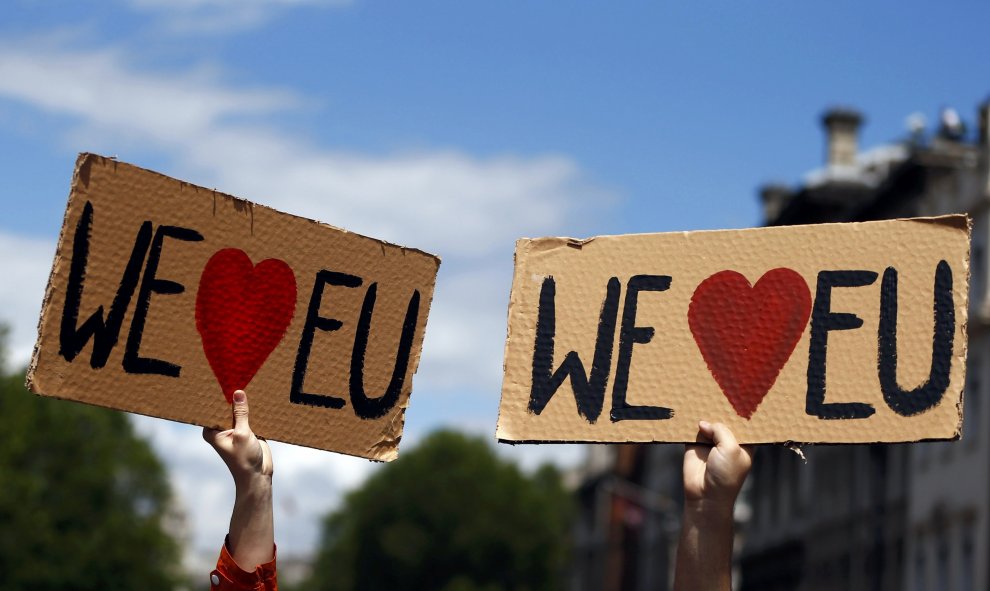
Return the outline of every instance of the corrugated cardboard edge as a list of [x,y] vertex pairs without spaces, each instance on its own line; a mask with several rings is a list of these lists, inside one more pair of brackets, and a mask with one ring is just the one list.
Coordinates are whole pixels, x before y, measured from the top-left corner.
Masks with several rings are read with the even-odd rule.
[[442,259],[439,256],[417,248],[400,245],[384,240],[348,230],[328,223],[283,211],[216,190],[184,181],[153,170],[147,169],[136,165],[118,161],[116,157],[107,157],[91,153],[84,153],[79,155],[73,181],[73,190],[77,176],[82,178],[84,183],[88,185],[88,167],[93,161],[112,162],[115,167],[125,167],[135,169],[164,179],[168,181],[181,183],[183,186],[212,193],[215,197],[221,197],[241,204],[248,209],[259,208],[268,210],[281,215],[286,215],[301,220],[327,227],[340,232],[353,235],[405,251],[409,251],[419,253],[435,259],[438,269]]
[[[600,235],[581,239],[568,237],[521,238],[517,240],[514,258],[514,272],[507,317],[511,319],[515,300],[515,286],[521,275],[520,259],[535,253],[547,252],[561,248],[582,248],[596,240],[606,240],[636,235],[647,235],[651,233],[639,233],[624,235]],[[904,221],[938,225],[966,232],[966,243],[971,244],[973,221],[967,213],[936,216],[853,222],[837,222],[833,223],[734,229],[683,231],[682,234],[695,234],[733,231],[746,233],[784,230],[801,227],[814,227],[836,225],[886,223],[893,221]],[[621,441],[602,441],[590,439],[558,440],[531,440],[514,438],[502,427],[500,403],[498,421],[496,429],[496,440],[500,443],[512,445],[527,444],[588,444],[592,443],[615,444],[630,443],[653,444],[689,444],[697,441],[672,441],[641,442],[628,439]],[[962,309],[966,311],[966,316],[960,331],[966,336],[961,354],[964,379],[967,370],[969,317],[969,284],[971,277],[971,248],[966,250],[964,257],[967,289],[962,292],[963,302]],[[961,439],[963,419],[965,384],[963,392],[956,404],[959,418],[954,435],[947,439],[922,439],[915,442],[934,441],[956,441]],[[752,442],[752,444],[813,445],[857,445],[873,443],[887,443],[881,441],[848,443],[838,442],[805,442],[789,440],[785,442]],[[503,356],[503,390],[509,342],[511,338],[511,323],[507,322],[506,339]]]
[[[281,211],[274,208],[184,181],[155,171],[119,161],[114,157],[108,157],[86,152],[78,153],[70,185],[70,191],[65,210],[52,266],[47,284],[37,327],[38,334],[24,384],[32,393],[39,394],[46,388],[34,379],[40,356],[42,329],[50,312],[49,305],[54,289],[54,279],[63,264],[61,254],[67,238],[67,222],[74,200],[88,190],[90,166],[95,162],[102,164],[112,162],[115,169],[119,166],[135,169],[196,189],[212,193],[215,199],[221,197],[243,205],[253,213],[253,208],[258,207],[356,236],[395,248],[428,256],[435,261],[436,267],[430,287],[430,296],[426,308],[427,312],[422,331],[424,340],[435,291],[437,274],[442,261],[439,256],[416,248],[399,245],[380,239],[353,232],[316,220]],[[414,358],[410,360],[412,371],[410,375],[410,392],[394,417],[384,428],[378,441],[367,449],[370,460],[388,462],[398,458],[398,448],[405,419],[405,413],[412,395],[412,381],[419,368],[422,351],[420,346]]]
[[964,404],[967,381],[966,376],[968,368],[969,322],[969,289],[972,272],[971,258],[972,250],[972,236],[973,222],[968,214],[927,218],[916,218],[917,222],[940,224],[960,230],[965,229],[967,244],[971,245],[966,251],[965,257],[966,275],[966,289],[963,294],[964,302],[963,308],[966,312],[966,316],[962,326],[962,332],[966,337],[963,346],[961,363],[962,361],[964,383],[962,393],[957,402],[958,420],[955,434],[951,441],[961,440],[964,414]]
[[516,301],[516,287],[520,279],[522,268],[519,260],[525,256],[520,252],[533,242],[528,238],[521,238],[516,240],[513,258],[513,277],[510,289],[509,303],[506,316],[506,336],[503,349],[503,375],[502,388],[500,392],[500,400],[498,416],[496,426],[496,441],[512,443],[514,440],[502,438],[505,434],[502,419],[501,391],[504,392],[506,376],[506,362],[508,358],[509,345],[512,337],[511,330],[511,319]]
[[[972,221],[968,214],[958,213],[935,216],[875,220],[855,222],[833,222],[818,224],[755,227],[755,228],[689,230],[687,231],[663,232],[661,234],[681,234],[687,236],[693,236],[714,233],[736,232],[741,234],[783,232],[799,228],[812,228],[838,226],[884,224],[891,222],[913,222],[943,226],[958,230],[966,230],[967,240],[971,242]],[[636,236],[650,236],[658,233],[641,232],[628,234],[607,234],[581,238],[562,236],[555,237],[521,238],[517,240],[517,256],[520,243],[528,243],[527,255],[547,252],[560,248],[569,248],[580,249],[597,241],[606,241]],[[967,270],[969,266],[969,253],[966,258]]]
[[[70,184],[70,190],[57,243],[53,262],[46,287],[42,307],[37,326],[37,337],[32,356],[26,375],[25,385],[32,393],[39,394],[45,388],[35,382],[35,374],[40,357],[42,330],[49,312],[49,305],[54,289],[54,279],[62,264],[62,259],[61,255],[68,230],[67,223],[72,203],[80,191],[79,187],[83,168],[94,155],[86,153],[80,153],[77,158]],[[84,182],[88,187],[88,179]]]

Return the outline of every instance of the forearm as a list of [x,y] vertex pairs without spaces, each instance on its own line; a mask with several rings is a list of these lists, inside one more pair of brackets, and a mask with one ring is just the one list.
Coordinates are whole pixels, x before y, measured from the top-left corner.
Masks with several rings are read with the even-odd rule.
[[680,541],[678,546],[674,586],[674,591],[729,591],[731,587],[731,569],[734,529],[732,504],[699,501],[685,505]]
[[237,483],[234,507],[231,518],[229,533],[229,550],[233,558],[242,569],[250,571],[259,565],[269,562],[274,558],[274,534],[272,496],[272,481],[270,475],[256,475],[247,481]]

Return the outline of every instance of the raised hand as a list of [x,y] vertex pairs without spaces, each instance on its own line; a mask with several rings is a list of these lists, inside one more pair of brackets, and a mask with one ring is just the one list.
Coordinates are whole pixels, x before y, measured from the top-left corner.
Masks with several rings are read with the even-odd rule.
[[274,533],[272,499],[272,486],[273,464],[271,451],[267,442],[257,437],[250,428],[247,397],[244,391],[238,390],[233,394],[233,428],[221,431],[204,427],[203,438],[215,449],[229,469],[234,481],[236,493],[228,537],[228,549],[235,562],[245,571],[253,571],[256,567],[274,560]]
[[734,504],[752,464],[751,449],[739,445],[730,429],[723,424],[700,421],[697,444],[686,445],[683,466],[685,504],[675,572],[674,591],[728,591],[731,586],[731,566],[734,531],[733,512]]
[[686,446],[683,467],[685,503],[708,502],[731,508],[744,482],[752,464],[751,450],[739,445],[730,429],[721,423],[711,424],[702,420],[699,424],[698,444]]

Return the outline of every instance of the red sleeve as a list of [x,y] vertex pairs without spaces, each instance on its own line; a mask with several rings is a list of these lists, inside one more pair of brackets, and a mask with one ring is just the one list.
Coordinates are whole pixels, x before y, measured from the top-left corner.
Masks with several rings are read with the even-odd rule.
[[251,572],[243,570],[234,560],[228,551],[226,541],[221,549],[216,568],[210,575],[211,591],[277,591],[276,564],[275,557],[269,562],[258,566]]

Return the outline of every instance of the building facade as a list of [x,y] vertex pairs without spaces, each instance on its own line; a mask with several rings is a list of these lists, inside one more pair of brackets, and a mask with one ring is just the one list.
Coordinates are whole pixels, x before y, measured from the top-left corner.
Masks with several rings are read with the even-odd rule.
[[972,591],[990,588],[988,531],[990,442],[985,432],[988,412],[985,393],[990,376],[985,362],[990,358],[990,302],[987,291],[988,204],[990,197],[987,119],[990,108],[985,104],[979,109],[976,133],[968,133],[955,112],[944,111],[939,128],[930,138],[919,126],[906,141],[860,153],[857,148],[857,134],[863,118],[852,110],[832,110],[823,119],[827,135],[826,166],[809,174],[800,187],[767,186],[761,191],[767,225],[779,225],[859,221],[966,213],[972,218],[969,334],[963,439],[953,442],[857,446],[814,446],[806,449],[807,464],[790,450],[778,447],[759,448],[751,478],[752,520],[747,524],[741,557],[742,589],[760,590],[797,589]]
[[587,463],[578,475],[576,488],[579,510],[573,533],[574,554],[569,588],[573,591],[665,591],[671,588],[674,562],[680,529],[680,517],[683,503],[682,468],[684,448],[680,444],[654,445],[623,444],[590,446]]

